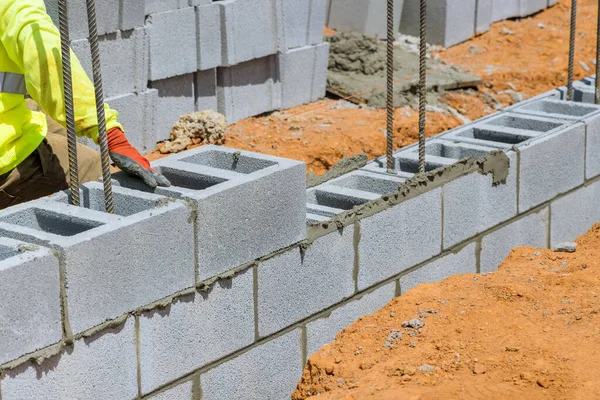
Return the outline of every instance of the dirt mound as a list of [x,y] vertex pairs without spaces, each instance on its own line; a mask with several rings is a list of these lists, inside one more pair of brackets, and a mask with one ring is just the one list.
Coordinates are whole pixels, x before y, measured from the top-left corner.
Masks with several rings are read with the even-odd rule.
[[162,154],[175,153],[186,149],[188,146],[202,144],[223,144],[225,132],[227,127],[226,118],[221,114],[211,110],[190,113],[187,113],[180,117],[179,121],[173,125],[170,134],[170,139],[158,145],[158,149]]
[[387,399],[592,399],[598,397],[600,386],[596,370],[600,357],[600,224],[596,224],[590,231],[578,239],[576,253],[563,253],[527,247],[515,249],[495,274],[456,276],[439,283],[420,285],[390,303],[375,314],[362,318],[338,334],[335,341],[310,357],[293,399],[362,399],[366,398]]

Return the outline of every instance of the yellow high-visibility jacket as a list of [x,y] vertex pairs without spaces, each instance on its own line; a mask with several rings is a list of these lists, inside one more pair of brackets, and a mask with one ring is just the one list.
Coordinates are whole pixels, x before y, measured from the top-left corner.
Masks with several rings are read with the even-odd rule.
[[[8,73],[10,79],[20,74],[24,76],[26,91],[51,117],[62,125],[66,127],[65,105],[63,91],[61,48],[59,31],[47,13],[43,0],[0,0],[0,73]],[[46,120],[43,113],[27,110],[24,94],[13,91],[5,92],[0,86],[0,175],[9,172],[31,154],[43,140],[47,132]],[[75,55],[71,50],[72,76],[76,131],[78,136],[84,135],[97,142],[98,136],[96,107],[94,87]],[[120,126],[117,121],[118,113],[104,104],[107,130]]]

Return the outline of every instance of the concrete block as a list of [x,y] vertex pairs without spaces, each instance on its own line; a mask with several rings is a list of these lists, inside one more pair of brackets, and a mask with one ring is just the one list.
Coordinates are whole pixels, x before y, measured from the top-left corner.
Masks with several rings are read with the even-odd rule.
[[595,78],[591,77],[587,77],[589,78],[584,78],[578,81],[573,82],[573,86],[574,92],[573,101],[578,102],[593,104],[595,103]]
[[323,29],[326,24],[326,15],[328,8],[325,0],[279,0],[281,4],[283,21],[282,26],[283,31],[281,41],[282,51],[305,46],[322,43],[323,39]]
[[[204,280],[306,239],[305,206],[306,202],[305,163],[218,146],[203,146],[152,163],[153,167],[165,175],[174,186],[167,188],[155,188],[156,193],[188,200],[197,208],[196,244],[200,280]],[[149,191],[139,180],[120,174],[112,176],[124,185],[138,190]]]
[[329,316],[312,321],[306,325],[307,347],[307,356],[309,357],[316,352],[323,346],[328,343],[333,342],[338,332],[347,327],[361,317],[373,313],[381,308],[394,298],[396,283],[392,282],[370,293],[366,294],[361,298],[347,303],[331,312]]
[[195,107],[196,111],[212,110],[216,112],[218,108],[217,97],[217,69],[212,69],[208,70],[195,72],[195,84],[196,102]]
[[510,167],[506,182],[493,186],[493,175],[484,175],[476,172],[454,179],[443,186],[443,240],[444,248],[448,249],[461,242],[498,224],[511,218],[517,214],[517,176],[518,166],[516,153],[510,151],[508,155],[510,159]]
[[144,1],[140,0],[120,0],[120,11],[119,30],[128,30],[136,28],[143,27],[145,23],[145,5]]
[[193,383],[194,382],[190,381],[185,382],[158,394],[150,398],[153,400],[194,400],[192,390]]
[[329,51],[329,43],[324,43],[316,46],[308,46],[295,49],[280,54],[279,59],[279,64],[281,80],[281,87],[282,95],[281,107],[288,108],[314,101],[324,97],[326,88],[326,79]]
[[573,241],[580,235],[586,232],[592,227],[594,223],[600,222],[600,208],[599,204],[600,194],[600,182],[594,182],[593,184],[585,186],[559,199],[555,200],[551,203],[551,241],[550,246],[552,247],[562,242]]
[[134,323],[133,318],[129,318],[124,324],[118,327],[107,329],[92,337],[79,339],[71,347],[57,355],[44,360],[41,365],[26,363],[16,369],[4,374],[2,380],[2,400],[40,399],[51,400],[78,399],[130,399],[137,398],[137,374]]
[[300,341],[301,331],[297,329],[252,349],[245,353],[212,369],[200,376],[204,399],[256,400],[289,398],[295,388],[302,373],[302,355]]
[[585,134],[585,127],[581,122],[569,126],[557,132],[543,137],[524,146],[519,149],[520,158],[519,193],[519,212],[524,212],[538,205],[582,184],[584,180]]
[[361,236],[359,245],[360,263],[358,274],[358,289],[362,290],[391,277],[440,253],[442,244],[442,217],[441,188],[427,192],[368,218],[361,220]]
[[221,280],[216,283],[209,293],[198,292],[193,295],[184,297],[164,309],[147,312],[140,316],[139,323],[140,362],[141,370],[142,394],[147,393],[165,384],[251,344],[254,340],[253,281],[253,271],[249,269],[231,279]]
[[149,42],[149,79],[154,81],[196,72],[198,62],[196,38],[196,14],[193,6],[176,10],[151,14],[146,20],[146,30]]
[[548,4],[548,0],[520,0],[520,17],[526,17],[530,15],[534,14],[547,8]]
[[[469,39],[475,34],[475,20],[476,0],[427,0],[427,16],[428,22],[427,43],[441,45],[445,47],[449,47]],[[402,17],[400,25],[400,32],[414,36],[419,36],[420,7],[418,1],[406,1],[402,13]]]
[[475,33],[483,33],[488,31],[492,22],[493,14],[493,4],[494,0],[476,0],[475,26]]
[[493,0],[492,22],[496,22],[504,20],[511,18],[519,17],[521,12],[520,2],[524,0]]
[[[277,56],[273,55],[241,63],[230,67],[217,69],[217,91],[218,111],[226,117],[227,121],[231,124],[248,117],[281,108],[281,85],[277,60]],[[231,0],[225,0],[220,3],[224,3]]]
[[150,82],[150,86],[158,91],[158,97],[156,100],[154,112],[154,137],[158,140],[165,140],[169,138],[172,126],[176,123],[183,114],[195,111],[194,74],[189,74],[171,78]]
[[497,270],[499,266],[510,253],[513,248],[524,246],[530,246],[540,248],[546,248],[547,244],[549,220],[549,208],[544,208],[536,213],[528,215],[510,223],[490,233],[482,238],[481,242],[480,265],[480,272],[484,273]]
[[354,265],[354,228],[350,226],[315,240],[304,252],[298,247],[260,263],[258,267],[258,329],[260,337],[265,337],[335,304],[340,301],[353,295],[354,291],[353,271]]
[[203,2],[207,4],[208,0],[144,0],[145,14],[147,15],[164,12],[171,11],[188,7],[197,4],[190,4],[193,2]]
[[279,46],[278,26],[282,22],[277,19],[282,14],[278,13],[276,2],[271,0],[224,0],[217,3],[221,8],[222,44],[222,66],[231,66],[252,60],[275,54]]
[[[106,214],[93,209],[102,209],[103,188],[97,182],[84,185],[89,189],[89,209],[82,208],[51,201],[34,201],[4,210],[0,217],[0,232],[6,236],[53,248],[60,253],[61,267],[64,271],[69,323],[75,335],[108,320],[194,285],[194,275],[193,224],[188,222],[191,212],[186,203],[170,202],[161,197],[114,187],[116,215]],[[164,226],[170,226],[168,235],[164,235]]]
[[[348,32],[353,31],[360,32],[368,36],[378,37],[384,41],[387,37],[386,25],[387,17],[387,5],[386,0],[332,0],[329,12],[328,27],[341,32]],[[404,2],[404,0],[394,0],[394,32],[398,32],[401,27],[400,21],[403,17],[403,13],[409,6],[410,1]]]
[[62,337],[61,311],[60,304],[60,284],[58,259],[49,249],[6,238],[0,236],[0,365],[26,354],[60,341]]
[[455,252],[451,253],[424,265],[418,269],[411,272],[405,275],[400,278],[400,285],[401,293],[403,294],[418,285],[423,283],[436,282],[440,281],[457,274],[470,274],[477,272],[476,259],[475,253],[476,249],[476,244],[472,243]]
[[[96,2],[96,19],[98,36],[119,31],[119,5],[120,0],[103,0]],[[85,39],[89,37],[88,19],[86,2],[78,0],[68,0],[69,30],[69,36],[70,40],[74,40]],[[58,14],[58,0],[44,0],[47,9],[56,26],[59,27]]]
[[158,91],[155,89],[151,89],[144,92],[121,95],[106,99],[106,103],[113,109],[119,113],[119,121],[123,127],[130,143],[143,154],[147,153],[155,149],[157,140],[154,136],[154,117],[155,105],[158,98]]
[[395,192],[405,179],[391,175],[388,176],[360,170],[357,170],[326,182],[327,186],[335,186],[382,195],[389,194]]
[[[112,97],[128,93],[146,91],[148,76],[148,64],[147,49],[144,28],[140,28],[121,32],[101,36],[99,42],[104,97]],[[73,41],[71,46],[91,80],[93,81],[91,55],[88,39]]]
[[221,6],[215,2],[207,5],[196,7],[197,36],[197,69],[201,71],[213,69],[220,66],[222,61],[221,24]]
[[550,7],[556,4],[558,0],[548,0],[548,7]]

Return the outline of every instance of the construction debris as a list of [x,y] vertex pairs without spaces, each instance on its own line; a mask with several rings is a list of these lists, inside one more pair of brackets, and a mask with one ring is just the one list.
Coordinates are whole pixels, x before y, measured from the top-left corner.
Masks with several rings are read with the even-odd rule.
[[175,153],[184,150],[190,145],[203,144],[223,144],[225,131],[227,126],[226,118],[220,113],[210,110],[184,114],[177,123],[172,127],[169,140],[158,144],[158,149],[162,154]]

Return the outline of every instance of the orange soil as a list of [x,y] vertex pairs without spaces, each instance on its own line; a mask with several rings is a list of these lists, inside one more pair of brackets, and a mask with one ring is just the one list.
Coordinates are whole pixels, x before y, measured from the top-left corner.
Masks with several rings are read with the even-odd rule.
[[[464,43],[439,53],[440,59],[460,67],[481,77],[484,83],[474,93],[455,92],[444,95],[443,100],[473,121],[494,111],[483,99],[484,94],[492,94],[502,105],[511,105],[512,101],[509,95],[501,92],[513,86],[515,91],[522,93],[527,97],[546,91],[566,83],[567,54],[569,37],[570,0],[559,0],[557,5],[530,18],[519,21],[506,21],[494,24],[490,31]],[[372,158],[385,154],[385,110],[331,109],[337,102],[331,99],[325,99],[314,103],[241,121],[228,127],[227,146],[306,161],[309,171],[319,174],[324,172],[343,157],[365,152]],[[592,74],[595,68],[591,61],[595,56],[595,41],[597,6],[597,0],[579,0],[578,5],[579,9],[577,47],[575,70],[577,79]],[[417,112],[410,110],[409,115],[402,109],[396,109],[395,117],[394,147],[398,148],[417,141]],[[462,124],[461,120],[453,116],[432,112],[427,115],[427,136],[432,136]],[[148,158],[155,159],[165,156],[154,151]],[[578,60],[584,61],[591,70],[585,71]],[[545,25],[544,30],[537,25],[541,23]],[[483,51],[480,55],[471,52]],[[507,35],[506,30],[513,32]]]
[[[378,312],[362,318],[338,334],[334,343],[325,346],[309,359],[293,399],[323,399],[424,399],[597,399],[600,395],[600,381],[596,375],[600,354],[600,224],[596,224],[591,230],[577,240],[578,245],[576,253],[558,253],[548,250],[523,247],[514,250],[495,273],[483,275],[465,275],[455,276],[439,283],[420,285],[392,301]],[[402,328],[402,321],[421,317],[425,324],[418,332],[410,328]],[[392,341],[393,347],[383,346],[392,329],[400,330],[403,338]],[[424,372],[419,368],[426,364],[433,367],[433,372]]]

